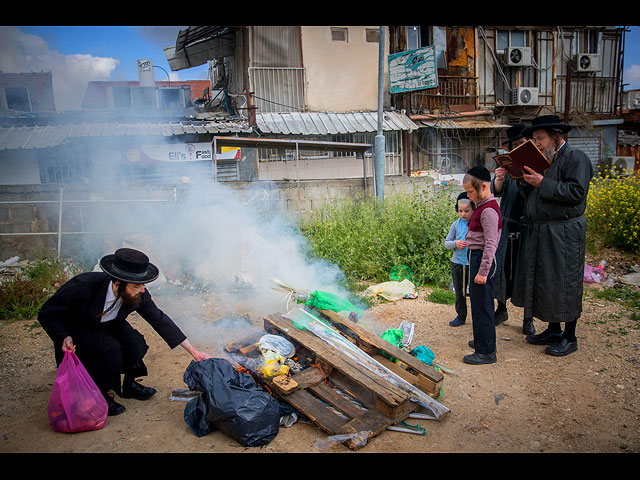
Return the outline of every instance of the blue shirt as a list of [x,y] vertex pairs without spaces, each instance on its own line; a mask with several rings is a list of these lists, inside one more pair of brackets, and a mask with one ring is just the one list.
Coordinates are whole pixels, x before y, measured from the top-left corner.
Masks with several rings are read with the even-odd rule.
[[452,224],[449,232],[445,240],[445,246],[447,249],[454,250],[451,261],[463,265],[468,265],[467,254],[468,248],[458,249],[454,246],[457,240],[465,240],[468,229],[468,220],[460,218]]

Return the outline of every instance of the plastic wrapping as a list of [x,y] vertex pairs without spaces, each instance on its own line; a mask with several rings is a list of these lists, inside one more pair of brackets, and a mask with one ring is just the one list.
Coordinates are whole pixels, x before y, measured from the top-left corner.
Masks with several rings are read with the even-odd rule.
[[300,308],[296,308],[284,315],[291,320],[297,328],[306,329],[351,358],[371,372],[378,375],[409,394],[412,401],[433,412],[437,419],[449,412],[449,409],[378,362],[344,337],[332,326],[324,322],[310,313]]

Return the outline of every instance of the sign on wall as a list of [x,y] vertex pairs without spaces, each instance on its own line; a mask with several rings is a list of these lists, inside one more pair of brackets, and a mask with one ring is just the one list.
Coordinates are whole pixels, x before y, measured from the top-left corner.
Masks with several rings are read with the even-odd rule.
[[212,146],[210,143],[201,143],[145,145],[137,146],[126,150],[126,160],[130,163],[176,162],[205,161],[210,161],[213,159]]
[[429,88],[434,88],[438,86],[435,46],[428,46],[417,49],[388,55],[390,92],[397,93]]

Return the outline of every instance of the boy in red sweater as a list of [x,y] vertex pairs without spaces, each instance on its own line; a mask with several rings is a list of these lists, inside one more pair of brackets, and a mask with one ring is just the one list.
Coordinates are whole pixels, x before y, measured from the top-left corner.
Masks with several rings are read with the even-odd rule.
[[468,198],[476,204],[476,208],[469,219],[466,240],[469,251],[470,278],[469,293],[470,298],[474,340],[470,344],[476,351],[472,354],[464,356],[463,362],[474,365],[496,363],[496,343],[494,297],[494,276],[496,268],[495,255],[501,234],[502,220],[500,209],[490,189],[491,175],[485,167],[474,167],[467,172],[463,180],[463,187],[467,194]]

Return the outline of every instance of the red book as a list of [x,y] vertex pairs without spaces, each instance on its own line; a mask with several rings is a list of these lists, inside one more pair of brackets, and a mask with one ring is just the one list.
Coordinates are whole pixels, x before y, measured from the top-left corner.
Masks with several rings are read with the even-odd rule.
[[524,173],[527,173],[523,166],[527,166],[536,172],[541,174],[552,165],[549,161],[536,146],[531,139],[526,142],[519,145],[509,152],[504,154],[495,156],[494,159],[500,167],[505,168],[508,174],[515,179],[522,178]]

